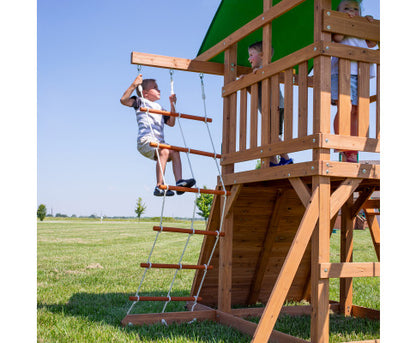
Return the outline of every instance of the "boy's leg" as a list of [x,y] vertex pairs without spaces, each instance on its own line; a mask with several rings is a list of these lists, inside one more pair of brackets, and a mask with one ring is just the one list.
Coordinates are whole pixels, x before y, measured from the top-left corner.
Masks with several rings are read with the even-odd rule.
[[182,168],[180,154],[178,151],[170,150],[169,153],[169,160],[173,161],[172,162],[172,166],[173,172],[175,179],[175,181],[182,179]]
[[[167,149],[159,149],[159,156],[159,160],[158,160],[156,160],[156,174],[157,186],[159,186],[163,184],[163,176],[165,172],[166,164],[169,158],[169,152],[171,152]],[[160,164],[159,166],[159,161],[160,160]]]

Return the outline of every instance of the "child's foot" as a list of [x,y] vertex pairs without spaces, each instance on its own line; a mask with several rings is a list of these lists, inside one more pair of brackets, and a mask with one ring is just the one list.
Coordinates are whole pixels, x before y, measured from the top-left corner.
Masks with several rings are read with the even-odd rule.
[[174,194],[175,193],[171,190],[165,190],[167,191],[161,189],[157,186],[156,186],[153,194],[156,196],[164,196],[166,191],[166,195],[167,196],[173,196]]
[[[185,179],[187,180],[181,179],[176,182],[176,186],[182,187],[186,187],[190,188],[195,185],[196,182],[195,179],[191,178],[192,179]],[[185,193],[184,191],[176,191],[177,195],[181,195]]]

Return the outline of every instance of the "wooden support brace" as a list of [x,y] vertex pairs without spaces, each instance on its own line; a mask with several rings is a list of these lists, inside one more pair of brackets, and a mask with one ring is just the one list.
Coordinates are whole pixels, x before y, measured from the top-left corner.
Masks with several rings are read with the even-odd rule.
[[351,196],[362,180],[360,179],[356,179],[348,178],[343,182],[331,196],[330,217],[331,218],[338,214],[339,211],[342,206],[348,199]]
[[233,207],[235,203],[242,188],[242,185],[240,184],[236,185],[233,185],[231,189],[231,195],[229,199],[227,201],[224,212],[225,217],[227,217],[230,215],[232,207]]
[[292,186],[295,190],[299,197],[302,203],[305,207],[306,208],[309,202],[311,195],[311,191],[307,185],[299,178],[289,178],[289,180]]

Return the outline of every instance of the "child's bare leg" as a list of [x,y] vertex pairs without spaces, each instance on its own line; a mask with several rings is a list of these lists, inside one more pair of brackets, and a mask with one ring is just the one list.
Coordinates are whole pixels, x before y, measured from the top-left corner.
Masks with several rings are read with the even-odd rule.
[[171,150],[169,156],[172,161],[172,166],[173,172],[175,179],[175,181],[182,179],[182,168],[180,154],[178,151],[175,151]]
[[156,162],[156,174],[157,186],[159,186],[163,184],[163,177],[168,159],[169,159],[169,150],[167,149],[159,149],[159,154],[160,166],[158,159]]

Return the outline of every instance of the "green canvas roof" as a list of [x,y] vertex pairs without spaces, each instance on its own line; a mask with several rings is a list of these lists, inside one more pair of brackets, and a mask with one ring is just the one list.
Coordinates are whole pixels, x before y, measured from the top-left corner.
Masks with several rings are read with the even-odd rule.
[[[295,8],[276,19],[272,23],[272,45],[274,49],[273,61],[285,56],[306,46],[313,43],[314,34],[313,30],[314,22],[314,0],[307,0]],[[212,21],[200,48],[198,55],[206,51],[220,41],[258,16],[263,12],[263,0],[222,0]],[[247,47],[254,42],[262,40],[262,29],[259,29],[241,40],[238,44],[238,64],[249,68]],[[224,61],[224,53],[221,53],[209,61],[223,63]],[[332,0],[332,8],[336,9],[341,0]],[[282,0],[273,0],[273,5],[278,3]]]

